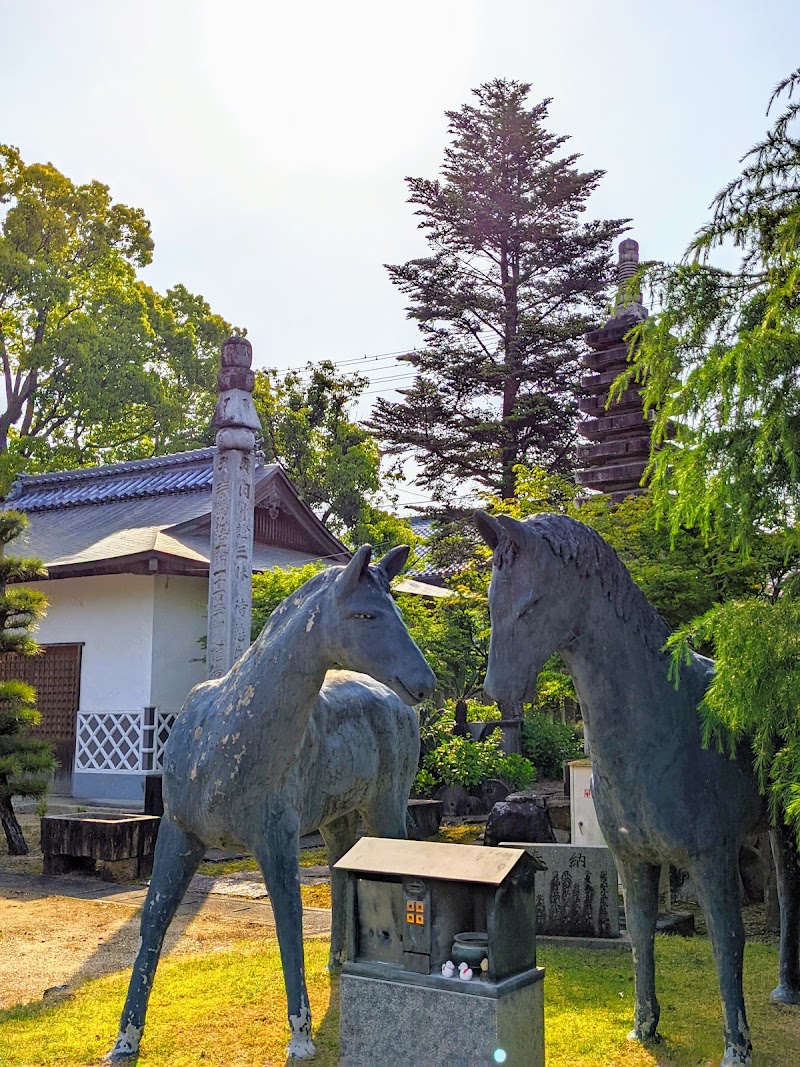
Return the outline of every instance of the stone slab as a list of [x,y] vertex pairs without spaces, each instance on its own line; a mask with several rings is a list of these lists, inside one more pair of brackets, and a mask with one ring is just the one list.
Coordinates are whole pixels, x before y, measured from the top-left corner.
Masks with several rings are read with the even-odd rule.
[[536,913],[537,935],[618,939],[620,931],[617,888],[618,876],[610,849],[600,846],[580,846],[569,844],[511,843],[510,847],[524,848],[547,867],[536,876]]
[[[478,1067],[503,1062],[519,1067],[544,1067],[543,970],[538,969],[529,982],[500,997],[483,997],[471,989],[469,994],[447,988],[435,989],[429,983],[416,985],[406,979],[402,984],[390,980],[342,974],[340,988],[340,1067],[377,1067],[380,1063],[397,1067]],[[506,1054],[505,1060],[497,1060],[494,1053],[501,1048]]]
[[580,950],[614,950],[630,952],[632,947],[628,934],[624,931],[616,938],[580,937],[537,935],[537,949],[544,948],[572,948]]

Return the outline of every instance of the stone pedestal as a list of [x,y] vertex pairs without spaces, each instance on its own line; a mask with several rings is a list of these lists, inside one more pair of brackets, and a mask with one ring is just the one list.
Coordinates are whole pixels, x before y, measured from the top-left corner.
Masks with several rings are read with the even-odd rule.
[[[495,985],[475,980],[469,983],[433,976],[403,976],[403,981],[350,973],[347,964],[340,986],[340,1067],[375,1067],[381,1063],[395,1067],[489,1067],[504,1062],[515,1067],[544,1067],[543,969],[538,967]],[[495,1057],[500,1049],[506,1054],[505,1059]]]
[[41,820],[41,845],[44,859],[43,872],[47,876],[73,872],[95,873],[105,881],[124,882],[147,878],[151,875],[156,841],[160,819],[153,816],[126,814],[87,814],[47,816]]

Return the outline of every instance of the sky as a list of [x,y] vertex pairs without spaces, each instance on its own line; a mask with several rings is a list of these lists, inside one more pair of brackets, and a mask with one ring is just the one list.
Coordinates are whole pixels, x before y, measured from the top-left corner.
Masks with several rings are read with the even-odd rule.
[[[436,177],[447,140],[446,112],[469,102],[471,89],[498,76],[531,83],[530,103],[552,96],[547,128],[571,136],[568,150],[582,153],[581,167],[607,171],[588,213],[597,217],[629,217],[643,258],[675,260],[705,219],[714,193],[738,172],[738,159],[767,130],[766,105],[774,84],[800,63],[800,2],[790,0],[500,0],[308,1],[294,4],[262,0],[0,0],[0,141],[18,146],[26,162],[49,161],[76,182],[101,180],[117,201],[142,208],[152,225],[156,254],[144,277],[160,291],[177,282],[206,297],[214,310],[249,334],[257,367],[289,368],[326,358],[372,378],[356,414],[364,418],[376,396],[410,382],[410,370],[393,357],[418,345],[418,334],[383,266],[426,253],[403,177]],[[400,503],[426,503],[425,492],[407,484]]]

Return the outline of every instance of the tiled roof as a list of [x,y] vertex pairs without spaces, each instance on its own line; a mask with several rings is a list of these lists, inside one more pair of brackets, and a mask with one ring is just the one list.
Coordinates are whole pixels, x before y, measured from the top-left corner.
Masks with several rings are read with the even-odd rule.
[[434,580],[439,581],[456,573],[458,568],[454,567],[444,568],[434,567],[427,559],[431,548],[426,542],[432,535],[434,531],[435,519],[424,516],[415,516],[407,520],[415,535],[422,539],[422,543],[415,546],[411,567],[408,572],[409,578],[426,580],[430,581]]
[[[185,561],[189,565],[208,565],[214,447],[161,457],[64,472],[19,476],[2,506],[26,512],[32,521],[21,539],[21,547],[32,556],[43,560],[53,576],[95,566],[125,566],[125,560],[140,560],[154,554]],[[346,560],[350,554],[298,497],[289,480],[276,463],[256,467],[256,493],[271,486],[285,496],[286,520],[295,533],[282,531],[277,544],[254,541],[253,565],[256,570],[277,565],[298,565],[317,558]],[[305,531],[298,539],[296,529]]]
[[172,455],[78,470],[35,475],[22,475],[17,478],[4,502],[5,506],[30,513],[100,504],[205,491],[210,493],[212,482],[214,448],[205,448]]

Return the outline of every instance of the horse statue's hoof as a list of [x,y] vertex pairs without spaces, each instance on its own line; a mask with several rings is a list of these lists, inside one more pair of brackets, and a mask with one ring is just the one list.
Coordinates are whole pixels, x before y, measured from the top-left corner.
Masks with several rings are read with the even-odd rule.
[[654,1044],[659,1044],[661,1041],[661,1035],[656,1031],[641,1031],[634,1028],[627,1035],[627,1040],[633,1042],[649,1045]]
[[113,1048],[103,1059],[102,1063],[123,1063],[138,1054],[141,1035],[141,1030],[129,1025],[124,1032],[120,1033]]
[[752,1063],[752,1058],[749,1051],[744,1052],[730,1047],[726,1049],[720,1067],[743,1067]]
[[313,1058],[316,1052],[316,1048],[314,1042],[309,1038],[293,1038],[290,1042],[287,1051],[287,1057],[291,1060],[307,1060]]
[[770,997],[771,1002],[793,1005],[800,1004],[800,990],[781,984],[772,991]]

